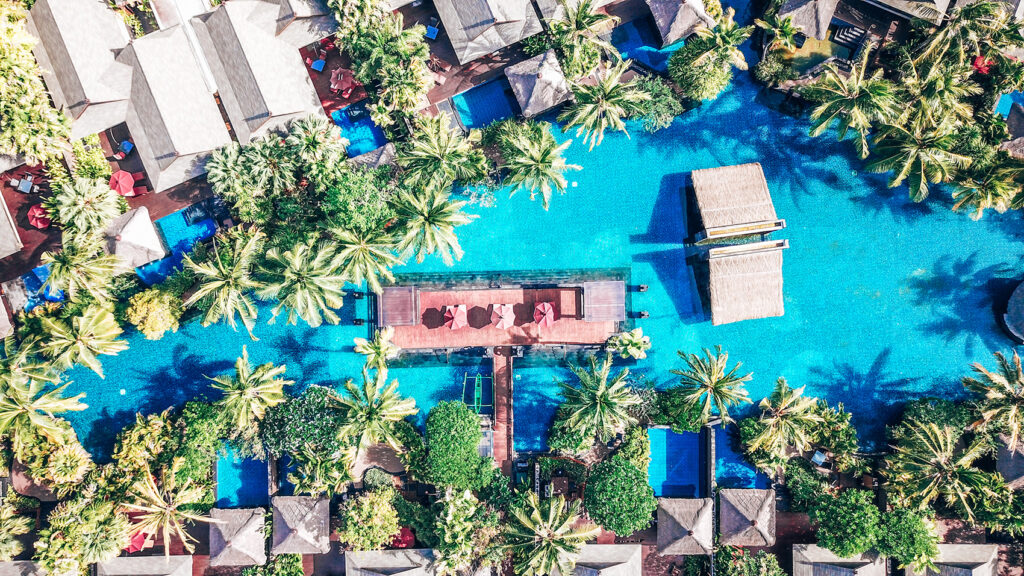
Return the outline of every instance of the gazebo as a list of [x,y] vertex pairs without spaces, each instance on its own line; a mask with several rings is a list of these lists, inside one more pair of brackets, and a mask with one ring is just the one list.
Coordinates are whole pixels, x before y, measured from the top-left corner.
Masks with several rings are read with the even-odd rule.
[[329,501],[326,497],[316,498],[305,496],[281,496],[272,498],[273,520],[273,540],[271,554],[324,554],[330,552]]
[[165,257],[168,253],[151,219],[147,207],[140,207],[119,216],[112,221],[105,231],[105,249],[108,254],[117,255],[119,262],[119,273],[130,272],[136,268]]
[[699,27],[706,26],[713,29],[716,25],[714,20],[706,11],[703,0],[646,0],[662,39],[662,46],[668,46],[686,38],[696,32]]
[[709,283],[708,294],[710,302],[712,325],[718,325],[745,320],[782,316],[784,312],[782,262],[782,251],[788,247],[788,240],[778,240],[716,248],[708,251]]
[[400,549],[396,550],[350,551],[345,552],[346,576],[371,576],[390,575],[413,576],[430,576],[434,573],[432,567],[435,557],[432,549]]
[[693,190],[703,229],[696,235],[699,241],[765,234],[785,228],[785,221],[777,217],[764,173],[759,162],[739,165],[696,170],[691,173]]
[[157,557],[149,556],[117,557],[96,565],[96,576],[192,576],[193,566],[193,557],[189,555],[173,555],[168,557],[161,556]]
[[915,570],[913,566],[908,566],[905,570],[907,576],[932,576],[938,574],[944,576],[996,576],[998,569],[999,546],[995,544],[938,544],[939,557],[934,561],[937,571],[929,570]]
[[848,558],[840,558],[832,552],[820,546],[811,544],[797,544],[792,547],[793,563],[792,576],[886,576],[887,570],[885,558],[874,552],[868,552]]
[[720,543],[724,545],[743,546],[771,546],[775,544],[776,512],[775,491],[759,489],[721,489],[719,493],[719,517]]
[[550,49],[543,53],[518,63],[505,69],[506,75],[524,116],[528,118],[536,116],[571,99],[572,93],[554,50]]
[[660,498],[658,502],[657,515],[657,541],[658,553],[664,555],[711,555],[714,545],[713,539],[714,531],[713,500],[709,498],[697,499],[671,498]]
[[265,508],[237,509],[227,509],[213,508],[209,514],[216,521],[210,524],[209,549],[209,563],[210,567],[227,566],[241,566],[264,565],[267,560],[265,549],[264,520]]

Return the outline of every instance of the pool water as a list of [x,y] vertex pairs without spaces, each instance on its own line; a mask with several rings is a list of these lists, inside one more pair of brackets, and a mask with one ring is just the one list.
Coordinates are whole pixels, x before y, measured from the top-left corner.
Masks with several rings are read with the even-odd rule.
[[1010,93],[1001,95],[997,101],[995,112],[1003,117],[1007,117],[1014,103],[1018,103],[1024,105],[1024,92],[1012,92]]
[[186,213],[188,209],[184,209],[159,219],[155,223],[157,229],[163,238],[164,244],[170,253],[167,257],[136,269],[136,273],[148,286],[161,282],[181,268],[184,256],[197,243],[212,237],[216,234],[217,228],[214,220],[210,217],[197,219],[188,217]]
[[650,443],[651,461],[648,468],[649,483],[657,497],[684,498],[695,498],[705,493],[701,480],[701,469],[704,464],[699,433],[677,433],[665,428],[648,428]]
[[217,484],[216,489],[216,506],[221,508],[232,507],[255,507],[266,506],[269,500],[268,484],[269,480],[267,463],[256,459],[239,457],[229,445],[225,444],[221,455],[218,459],[216,465]]
[[512,117],[519,112],[518,104],[506,77],[501,77],[472,88],[451,98],[452,103],[464,127],[468,129],[481,128],[495,121]]
[[665,72],[668,68],[668,61],[672,54],[684,45],[683,40],[660,49],[660,37],[652,18],[639,18],[621,25],[613,29],[610,40],[612,44],[619,52],[623,59],[631,59],[659,72]]
[[50,269],[49,265],[42,265],[35,268],[21,277],[25,285],[26,299],[26,303],[24,307],[24,312],[30,312],[38,306],[43,304],[60,302],[64,300],[65,295],[63,291],[51,288],[44,291],[43,286],[50,276]]
[[387,139],[383,131],[371,118],[365,102],[361,101],[330,113],[335,124],[340,127],[342,137],[348,140],[347,154],[351,158],[374,150],[386,144]]
[[738,429],[733,425],[728,426],[718,426],[714,428],[715,440],[715,482],[719,488],[753,488],[764,489],[769,487],[769,478],[746,461],[742,453],[738,436]]

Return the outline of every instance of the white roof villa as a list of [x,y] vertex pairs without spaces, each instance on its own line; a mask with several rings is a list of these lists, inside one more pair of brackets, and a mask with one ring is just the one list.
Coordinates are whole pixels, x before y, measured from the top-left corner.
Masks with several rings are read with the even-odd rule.
[[792,576],[886,576],[887,572],[885,558],[873,552],[865,553],[849,558],[840,558],[827,549],[811,544],[798,544],[793,546],[793,563]]
[[267,560],[265,548],[264,522],[265,508],[241,509],[227,509],[213,508],[209,515],[216,521],[210,524],[209,533],[209,563],[210,567],[264,565]]
[[696,499],[684,498],[659,498],[657,512],[657,550],[660,555],[708,555],[712,553],[714,545],[714,510],[713,500],[709,498]]
[[346,576],[378,576],[382,575],[421,576],[433,576],[434,551],[430,549],[401,549],[397,550],[349,551],[345,552]]
[[435,0],[434,4],[454,49],[458,63],[463,64],[511,45],[542,31],[541,22],[530,0]]
[[96,565],[96,576],[191,576],[193,572],[193,557],[189,555],[173,555],[168,557],[160,556],[118,557]]
[[662,39],[662,46],[668,46],[686,38],[696,32],[699,28],[704,26],[713,28],[716,24],[714,20],[706,11],[703,0],[646,0]]
[[534,117],[571,99],[572,92],[554,50],[550,50],[506,68],[505,73],[525,118]]
[[775,491],[759,489],[721,489],[719,493],[719,521],[720,543],[724,545],[743,546],[771,546],[775,544],[776,512]]
[[[572,576],[641,576],[643,565],[642,545],[638,544],[585,544],[577,560]],[[559,570],[555,568],[552,573],[553,576],[562,576]]]
[[329,501],[326,497],[316,498],[305,496],[281,496],[272,498],[273,518],[273,529],[272,554],[325,554],[330,552]]
[[130,272],[136,268],[165,257],[168,253],[159,234],[154,226],[147,208],[143,206],[127,212],[114,219],[107,228],[105,232],[105,249],[107,253],[119,256],[119,273]]
[[998,564],[999,546],[995,544],[938,544],[939,555],[934,563],[937,570],[928,569],[921,571],[915,570],[911,567],[906,567],[906,576],[996,576],[998,572]]

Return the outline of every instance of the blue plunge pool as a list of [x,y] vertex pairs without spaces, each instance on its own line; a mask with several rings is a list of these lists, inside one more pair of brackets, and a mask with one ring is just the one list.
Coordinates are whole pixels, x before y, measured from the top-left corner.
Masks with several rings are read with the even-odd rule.
[[138,275],[147,286],[159,283],[180,269],[185,255],[192,249],[195,244],[212,237],[216,234],[217,228],[211,209],[204,202],[169,215],[155,221],[156,228],[163,238],[164,244],[170,253],[167,257],[135,269]]
[[656,71],[665,72],[668,68],[668,61],[672,54],[685,44],[682,40],[664,48],[659,48],[661,42],[659,34],[651,18],[639,18],[616,27],[612,32],[611,39],[612,45],[619,51],[622,58],[637,61]]
[[481,128],[495,121],[511,117],[519,113],[519,107],[511,88],[506,78],[502,77],[485,83],[452,97],[451,101],[464,127],[468,129]]
[[695,498],[705,493],[701,471],[704,466],[699,433],[678,433],[666,428],[648,428],[651,451],[651,460],[648,470],[649,482],[657,497],[684,498]]
[[340,127],[342,137],[348,140],[347,154],[351,158],[374,150],[386,144],[387,139],[383,131],[371,118],[365,102],[362,101],[332,112],[331,117],[335,124]]
[[217,486],[216,487],[217,507],[255,507],[266,506],[269,500],[269,492],[268,485],[269,479],[267,462],[238,456],[232,447],[225,444],[223,452],[218,459],[216,465]]
[[745,460],[739,443],[738,432],[735,426],[730,425],[726,427],[718,426],[714,428],[715,440],[715,481],[719,488],[754,488],[763,489],[769,487],[769,479],[764,473],[760,472]]

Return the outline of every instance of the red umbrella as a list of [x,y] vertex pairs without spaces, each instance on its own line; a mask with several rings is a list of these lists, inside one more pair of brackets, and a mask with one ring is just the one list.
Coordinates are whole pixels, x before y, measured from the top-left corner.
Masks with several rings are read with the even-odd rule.
[[491,316],[491,321],[493,325],[500,329],[507,329],[514,326],[515,317],[513,307],[511,304],[497,304],[493,306]]
[[541,327],[551,327],[556,320],[554,306],[549,302],[540,302],[535,304],[534,321]]
[[330,83],[331,90],[340,91],[344,91],[355,87],[356,83],[353,72],[351,70],[344,68],[336,68],[332,73]]
[[41,204],[36,204],[31,207],[28,212],[28,222],[34,227],[38,229],[44,229],[50,227],[51,221],[48,212]]
[[456,306],[447,306],[444,315],[445,321],[445,325],[452,330],[455,330],[464,327],[468,325],[468,318],[466,306],[461,304]]
[[124,549],[129,553],[137,552],[145,549],[149,535],[143,531],[140,530],[131,536],[129,544]]
[[135,183],[135,180],[129,172],[122,170],[118,170],[112,174],[109,183],[110,188],[122,196],[132,196]]
[[402,526],[398,534],[394,536],[390,544],[392,548],[400,549],[411,548],[415,543],[415,536],[412,530],[408,527]]

